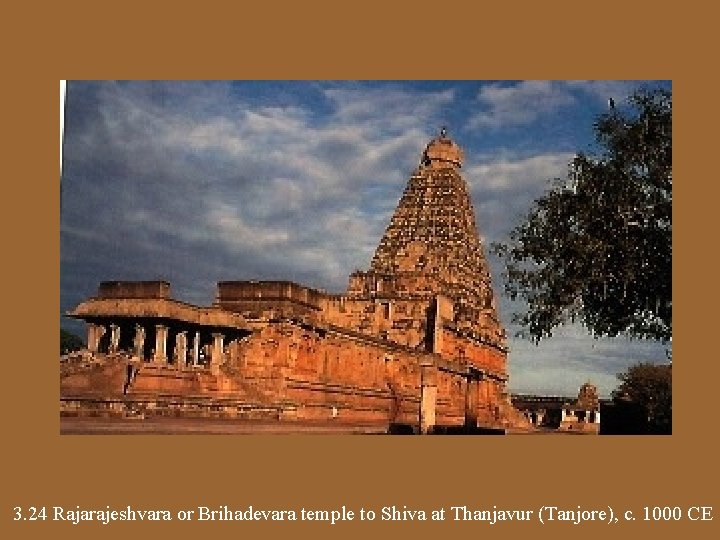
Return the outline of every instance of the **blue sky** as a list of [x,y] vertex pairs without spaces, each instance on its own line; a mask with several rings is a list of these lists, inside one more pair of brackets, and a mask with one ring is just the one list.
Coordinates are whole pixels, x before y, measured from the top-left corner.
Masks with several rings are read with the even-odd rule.
[[[593,151],[592,120],[607,108],[608,97],[620,104],[637,87],[671,86],[667,81],[399,81],[68,82],[66,98],[61,210],[61,309],[62,313],[96,292],[99,281],[113,279],[168,279],[175,298],[203,305],[211,304],[217,280],[288,279],[332,292],[342,292],[353,269],[366,269],[405,185],[426,144],[443,124],[466,153],[462,173],[470,187],[479,228],[491,267],[502,320],[512,336],[517,329],[509,323],[514,308],[502,295],[501,264],[487,252],[490,242],[504,240],[553,178],[564,176],[570,159],[577,151]],[[615,374],[638,361],[665,361],[665,349],[656,343],[624,339],[593,339],[581,328],[570,325],[539,345],[511,337],[509,363],[511,391],[574,395],[582,383],[591,379],[606,396],[616,385]],[[64,318],[62,326],[81,333],[83,327]]]

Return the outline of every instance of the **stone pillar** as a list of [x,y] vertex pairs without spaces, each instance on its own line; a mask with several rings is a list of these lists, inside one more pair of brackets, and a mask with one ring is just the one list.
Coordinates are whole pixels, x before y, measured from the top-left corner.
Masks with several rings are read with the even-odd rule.
[[109,352],[113,353],[117,352],[119,347],[120,331],[120,327],[113,323],[110,326],[111,335],[110,336]]
[[585,415],[584,420],[585,423],[590,423],[590,415],[591,411],[585,411]]
[[182,331],[177,333],[175,343],[175,354],[176,366],[179,370],[185,368],[187,361],[187,341],[186,332]]
[[561,410],[561,422],[564,422],[566,419],[566,411],[565,407],[562,407]]
[[544,412],[540,411],[538,411],[536,421],[536,425],[542,425],[542,424],[544,417]]
[[144,358],[145,332],[144,327],[139,324],[136,324],[135,327],[134,348],[136,356],[143,360]]
[[196,330],[193,342],[192,361],[195,366],[199,365],[199,356],[200,336],[200,332]]
[[166,345],[168,332],[168,326],[158,324],[156,327],[156,338],[155,353],[153,359],[154,362],[159,363],[167,363]]
[[599,410],[595,411],[595,423],[599,425],[600,423],[600,410],[598,409]]
[[420,431],[423,435],[429,433],[434,426],[436,421],[436,408],[437,388],[436,375],[434,371],[434,366],[421,366],[421,394],[420,417]]
[[217,371],[224,360],[223,345],[224,334],[220,333],[212,333],[213,341],[213,345],[211,355],[210,364],[213,371],[217,372]]
[[99,352],[99,343],[101,338],[104,333],[104,327],[93,323],[87,323],[87,347],[90,352],[95,353]]

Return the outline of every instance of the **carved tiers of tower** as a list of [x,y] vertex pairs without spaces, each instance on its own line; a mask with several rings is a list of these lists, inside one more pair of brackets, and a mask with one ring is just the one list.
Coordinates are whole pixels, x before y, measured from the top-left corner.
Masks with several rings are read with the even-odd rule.
[[440,168],[450,166],[460,168],[464,157],[462,149],[455,143],[447,137],[446,129],[442,128],[438,137],[432,140],[426,147],[422,155],[421,165],[428,166],[434,168]]
[[489,270],[475,222],[475,215],[468,186],[460,173],[463,151],[447,137],[444,130],[426,146],[420,166],[411,176],[371,261],[369,271],[355,272],[350,277],[348,296],[352,298],[381,299],[398,299],[430,302],[439,295],[450,300],[453,311],[453,323],[459,328],[467,328],[478,334],[487,335],[490,340],[504,347],[504,331],[499,323]]

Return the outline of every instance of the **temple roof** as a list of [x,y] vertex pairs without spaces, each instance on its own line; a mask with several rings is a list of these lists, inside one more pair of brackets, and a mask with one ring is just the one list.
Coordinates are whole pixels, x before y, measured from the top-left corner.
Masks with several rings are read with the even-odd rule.
[[111,317],[146,318],[173,320],[203,326],[210,326],[241,329],[247,329],[248,325],[245,319],[239,314],[224,310],[217,307],[199,307],[172,299],[162,298],[92,298],[83,302],[74,309],[68,312],[67,316],[88,321]]

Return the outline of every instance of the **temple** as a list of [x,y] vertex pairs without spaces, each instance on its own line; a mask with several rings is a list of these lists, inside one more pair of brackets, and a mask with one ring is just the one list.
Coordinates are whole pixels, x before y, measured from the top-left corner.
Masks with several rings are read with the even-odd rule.
[[517,394],[512,396],[511,400],[516,409],[520,410],[532,425],[541,428],[567,432],[591,434],[600,434],[600,428],[601,406],[611,406],[612,402],[608,400],[601,400],[598,395],[597,387],[589,381],[580,386],[577,398],[558,396],[545,396]]
[[417,433],[439,432],[459,427],[481,430],[504,430],[530,423],[512,407],[507,389],[507,348],[505,332],[499,320],[488,267],[479,236],[467,184],[460,173],[464,153],[443,131],[426,146],[367,270],[352,272],[345,294],[331,294],[286,281],[238,281],[218,283],[214,303],[206,308],[173,300],[168,282],[102,282],[95,297],[88,299],[67,314],[87,323],[87,349],[62,361],[61,372],[61,415],[124,415],[131,414],[226,418],[271,418],[281,422],[310,421],[379,426],[405,426]]

